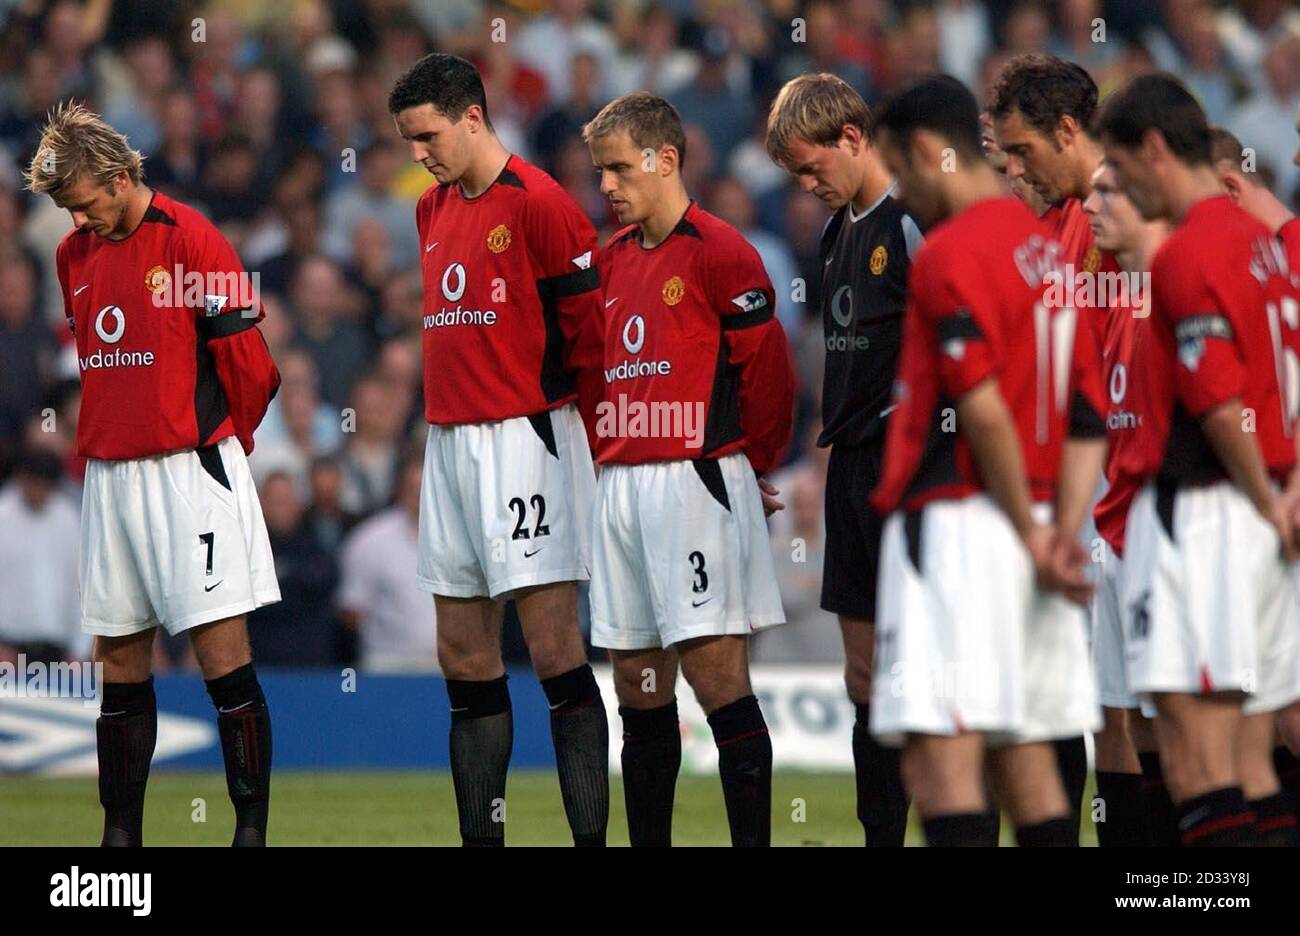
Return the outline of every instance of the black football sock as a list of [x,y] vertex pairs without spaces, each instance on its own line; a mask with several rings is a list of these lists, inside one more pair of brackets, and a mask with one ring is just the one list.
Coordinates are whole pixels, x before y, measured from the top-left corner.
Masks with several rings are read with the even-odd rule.
[[1142,775],[1136,773],[1096,771],[1096,789],[1103,811],[1095,825],[1099,847],[1149,847],[1154,844],[1149,822],[1147,797],[1144,791]]
[[1000,809],[995,805],[991,805],[984,815],[984,822],[982,836],[980,841],[973,843],[983,847],[999,847],[1002,817]]
[[1069,817],[1073,834],[1074,844],[1078,845],[1082,805],[1087,775],[1087,756],[1085,739],[1081,736],[1055,740],[1053,746],[1055,750],[1059,772],[1070,812]]
[[1278,745],[1273,752],[1273,759],[1275,770],[1283,789],[1287,792],[1292,804],[1296,809],[1297,819],[1300,820],[1300,761],[1286,746]]
[[1255,814],[1256,845],[1266,847],[1295,847],[1300,844],[1300,837],[1297,833],[1297,823],[1294,806],[1290,797],[1284,789],[1270,796],[1249,801],[1249,807]]
[[1184,847],[1250,846],[1256,844],[1254,828],[1255,818],[1244,798],[1240,787],[1229,787],[1211,791],[1178,804],[1179,826]]
[[151,677],[143,682],[129,683],[106,683],[102,684],[101,713],[96,723],[99,793],[105,816],[102,847],[142,846],[142,825],[146,786],[157,736],[157,713],[153,682]]
[[226,772],[228,792],[236,813],[236,827],[232,846],[265,846],[267,828],[272,764],[272,738],[269,711],[252,663],[248,663],[219,678],[206,682],[207,691],[218,713],[217,721]]
[[467,847],[503,846],[505,830],[505,801],[506,781],[513,740],[513,720],[506,675],[485,681],[446,680],[451,710],[450,759],[463,845]]
[[1182,838],[1178,822],[1178,813],[1165,783],[1159,753],[1152,751],[1138,753],[1143,777],[1143,787],[1147,799],[1149,820],[1153,842],[1156,847],[1182,847]]
[[609,812],[609,737],[607,715],[591,666],[585,664],[570,671],[541,681],[550,709],[551,729],[555,749],[560,787],[575,846],[601,847],[605,846]]
[[647,710],[619,707],[623,728],[623,745],[621,759],[630,844],[634,847],[671,847],[672,817],[676,783],[681,763],[681,734],[676,700],[666,705]]
[[1070,817],[1063,816],[1016,828],[1016,839],[1018,847],[1077,847],[1078,843],[1077,825]]
[[901,753],[899,749],[880,745],[871,735],[869,729],[869,705],[857,704],[852,737],[852,746],[855,768],[858,817],[863,826],[866,846],[903,847],[907,828],[908,800],[902,781],[900,769]]
[[719,767],[733,847],[770,847],[771,831],[771,799],[772,749],[770,736],[756,696],[749,695],[716,710],[707,717],[719,752]]
[[[972,813],[948,814],[923,819],[922,824],[928,847],[986,847],[990,845],[988,831],[989,822],[988,813]],[[996,839],[991,843],[996,845]]]

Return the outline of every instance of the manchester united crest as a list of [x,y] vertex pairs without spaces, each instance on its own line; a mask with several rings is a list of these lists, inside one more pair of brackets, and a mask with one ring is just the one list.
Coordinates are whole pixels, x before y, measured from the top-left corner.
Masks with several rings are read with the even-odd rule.
[[487,246],[494,254],[499,254],[506,250],[510,245],[511,241],[511,232],[504,224],[500,224],[491,230],[487,236]]
[[1095,274],[1100,269],[1101,263],[1101,250],[1095,245],[1089,249],[1084,258],[1083,263],[1083,271],[1089,274]]
[[145,276],[145,284],[152,294],[156,295],[167,289],[171,283],[171,274],[161,265],[156,265],[149,269]]
[[885,245],[879,245],[873,251],[870,257],[869,264],[870,271],[873,275],[880,276],[884,271],[888,261],[888,253]]
[[662,291],[662,298],[666,305],[673,306],[679,303],[684,295],[685,289],[683,280],[678,276],[673,276],[665,282]]

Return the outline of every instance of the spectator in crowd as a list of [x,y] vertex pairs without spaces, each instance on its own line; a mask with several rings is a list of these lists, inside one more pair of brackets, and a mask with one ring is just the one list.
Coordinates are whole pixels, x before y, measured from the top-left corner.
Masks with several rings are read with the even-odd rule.
[[192,93],[181,86],[169,91],[164,97],[161,115],[161,136],[159,146],[146,160],[148,184],[161,190],[173,197],[184,200],[196,199],[200,196],[199,188],[206,164],[206,153],[198,135],[198,108]]
[[[753,103],[749,95],[736,90],[728,81],[728,60],[733,48],[732,41],[723,30],[714,28],[704,34],[699,68],[693,81],[670,98],[685,124],[700,128],[709,139],[715,158],[725,161],[750,131],[754,117]],[[688,154],[682,165],[684,171],[694,157],[688,138]]]
[[[540,118],[533,136],[532,151],[536,162],[550,174],[555,175],[556,156],[561,147],[576,139],[581,142],[581,128],[592,119],[605,102],[601,95],[602,84],[599,59],[590,51],[580,50],[572,58],[568,96]],[[590,155],[586,161],[590,167]]]
[[325,212],[325,233],[322,248],[326,255],[342,266],[347,266],[356,262],[354,231],[363,220],[378,220],[384,227],[391,250],[391,263],[394,269],[409,269],[417,263],[419,256],[418,233],[414,224],[414,204],[391,194],[402,156],[390,144],[376,142],[357,154],[359,172],[354,180],[335,189],[327,198]]
[[806,32],[805,41],[795,47],[802,51],[786,56],[782,64],[781,84],[801,74],[827,72],[836,74],[852,85],[865,100],[872,101],[878,97],[874,83],[866,67],[851,57],[839,42],[841,6],[836,0],[812,0],[804,9],[803,16]]
[[[570,97],[571,61],[580,50],[593,54],[599,64],[598,72],[602,77],[611,74],[617,48],[610,29],[590,15],[588,0],[554,0],[550,13],[539,16],[527,24],[517,40],[517,53],[519,60],[540,72],[546,80],[549,100],[556,104]],[[604,101],[609,99],[603,86],[599,91]]]
[[1267,165],[1274,175],[1273,193],[1289,204],[1294,200],[1300,180],[1300,171],[1290,162],[1295,146],[1295,116],[1300,104],[1300,35],[1290,35],[1273,47],[1263,59],[1264,86],[1229,117],[1228,126],[1255,153],[1260,164]]
[[29,447],[20,455],[12,479],[0,488],[0,648],[0,657],[23,653],[29,662],[50,663],[81,658],[90,648],[81,631],[79,592],[77,588],[80,523],[79,507],[59,486],[63,471],[59,457],[51,451]]
[[330,456],[320,456],[312,461],[309,476],[309,503],[305,515],[305,522],[312,530],[317,540],[332,553],[337,552],[345,535],[356,525],[360,517],[343,509],[342,503],[343,471],[336,457]]
[[[669,10],[653,4],[634,20],[635,35],[629,47],[618,53],[609,81],[611,97],[643,89],[669,98],[693,79],[698,66],[698,59],[693,51],[678,46],[678,22]],[[623,8],[638,12],[630,3]]]
[[339,658],[343,634],[333,608],[333,597],[339,578],[337,559],[316,537],[304,520],[303,504],[293,479],[286,473],[274,472],[261,483],[260,496],[282,594],[281,602],[254,610],[248,614],[248,629],[254,657],[259,666],[298,667],[324,667],[349,662]]
[[353,383],[367,367],[371,353],[370,341],[361,326],[345,318],[352,305],[343,277],[336,265],[324,257],[312,256],[301,261],[293,281],[291,311],[297,326],[294,346],[310,355],[320,376],[320,393],[326,403],[339,410],[346,404]]
[[758,252],[775,292],[776,313],[788,335],[798,333],[801,329],[806,307],[804,300],[794,300],[797,272],[794,259],[788,247],[780,238],[755,226],[755,206],[747,190],[738,180],[730,176],[724,176],[716,181],[710,190],[705,207],[740,232]]
[[358,634],[360,666],[369,671],[438,671],[436,627],[432,626],[430,597],[416,585],[415,574],[418,549],[417,535],[423,460],[418,452],[411,452],[403,460],[394,504],[359,524],[345,539],[341,554],[342,578],[338,599],[341,618]]
[[274,471],[286,473],[295,481],[301,494],[306,495],[309,469],[315,457],[336,452],[343,442],[342,424],[343,414],[319,400],[318,375],[313,359],[303,351],[288,351],[279,360],[281,386],[258,430],[255,449],[249,459],[254,478],[261,481]]
[[352,422],[339,460],[344,475],[341,502],[345,509],[355,514],[368,514],[388,503],[392,496],[398,464],[400,443],[405,414],[399,411],[399,403],[389,383],[377,374],[368,374],[357,381],[352,392]]
[[28,418],[39,409],[45,391],[54,381],[58,346],[50,327],[37,312],[37,274],[35,264],[25,252],[15,250],[0,256],[0,437],[13,437],[19,434]]
[[1226,65],[1226,57],[1213,7],[1205,0],[1163,0],[1163,23],[1148,30],[1142,37],[1156,67],[1163,70],[1179,73],[1204,107],[1212,123],[1221,123],[1226,120],[1237,99],[1244,90]]

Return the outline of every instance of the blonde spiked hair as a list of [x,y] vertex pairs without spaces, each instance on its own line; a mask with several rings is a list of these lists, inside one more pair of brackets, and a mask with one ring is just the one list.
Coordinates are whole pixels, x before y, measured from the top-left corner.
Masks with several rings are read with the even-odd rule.
[[127,138],[104,121],[102,117],[80,103],[69,101],[59,104],[50,112],[35,153],[24,175],[30,192],[53,196],[85,174],[92,176],[100,185],[107,185],[119,172],[126,171],[133,182],[141,182],[143,155],[129,146]]
[[845,124],[858,127],[866,138],[871,136],[871,111],[861,96],[847,81],[829,73],[801,75],[789,81],[781,89],[772,104],[768,118],[765,144],[770,157],[781,166],[786,163],[789,146],[797,139],[816,146],[832,146],[840,139]]

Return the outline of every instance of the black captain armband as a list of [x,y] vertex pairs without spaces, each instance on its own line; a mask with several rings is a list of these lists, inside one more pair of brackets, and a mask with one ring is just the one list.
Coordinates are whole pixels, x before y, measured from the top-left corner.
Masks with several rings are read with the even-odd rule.
[[721,317],[721,327],[725,330],[736,330],[748,328],[763,324],[773,318],[774,309],[763,290],[755,288],[731,298],[731,304],[741,311]]
[[936,319],[936,332],[941,343],[959,340],[983,340],[984,336],[978,323],[968,309],[962,308],[957,310],[951,315]]
[[537,285],[538,295],[545,299],[561,299],[581,294],[598,288],[600,284],[598,271],[594,266],[583,269],[577,269],[571,272],[538,280]]
[[1070,438],[1091,439],[1104,437],[1106,433],[1106,424],[1104,418],[1092,406],[1082,392],[1076,390],[1072,403],[1070,418],[1069,434]]
[[250,309],[234,310],[215,316],[204,316],[197,319],[197,327],[205,339],[222,338],[229,337],[256,326],[258,322],[257,310]]

